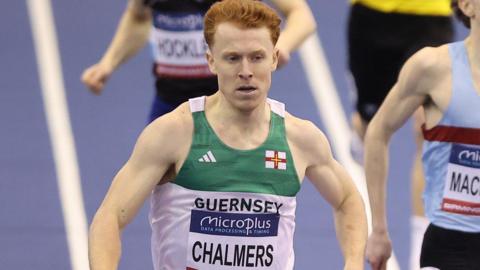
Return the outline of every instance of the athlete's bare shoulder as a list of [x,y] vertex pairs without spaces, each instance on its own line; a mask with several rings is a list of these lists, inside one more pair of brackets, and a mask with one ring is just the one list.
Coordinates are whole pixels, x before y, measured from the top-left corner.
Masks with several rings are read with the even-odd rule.
[[193,119],[189,107],[188,102],[182,104],[173,111],[158,118],[148,125],[142,133],[141,137],[143,137],[149,148],[153,151],[168,152],[172,154],[177,154],[181,157],[185,151],[185,149],[189,149],[191,143],[193,131]]
[[315,126],[314,125],[311,121],[305,120],[297,117],[287,112],[285,112],[285,119],[286,133],[289,139],[302,141],[303,140],[310,136],[314,131]]
[[321,159],[324,154],[330,154],[330,147],[326,137],[322,131],[313,123],[310,121],[299,118],[292,115],[286,112],[285,119],[286,134],[291,147],[292,146],[302,152],[303,157],[304,155],[308,160]]
[[428,78],[442,76],[450,70],[450,59],[449,55],[448,44],[437,47],[426,47],[420,50],[416,53],[408,60],[406,65],[410,64],[414,66],[415,70],[425,76],[430,77]]
[[431,92],[438,88],[438,86],[445,83],[445,79],[449,77],[450,71],[450,59],[448,49],[448,45],[443,45],[438,47],[425,47],[417,52],[407,60],[400,72],[399,78],[397,82],[397,86],[404,90],[401,91],[406,94],[423,95],[429,96]]
[[189,127],[193,127],[193,121],[188,103],[187,101],[179,106],[171,112],[159,117],[150,124],[151,128],[156,129],[167,129],[173,132],[178,132],[176,131],[182,132],[186,129],[189,129]]

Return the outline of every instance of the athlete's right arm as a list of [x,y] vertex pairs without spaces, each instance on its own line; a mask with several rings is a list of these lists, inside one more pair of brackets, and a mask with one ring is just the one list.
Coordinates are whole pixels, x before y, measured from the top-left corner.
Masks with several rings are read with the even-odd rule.
[[435,76],[436,54],[435,49],[427,48],[418,52],[407,61],[400,72],[398,80],[373,118],[368,127],[365,138],[365,168],[369,197],[372,213],[372,230],[367,243],[366,256],[373,269],[385,269],[387,261],[391,254],[391,242],[388,233],[386,211],[386,184],[388,172],[388,160],[389,152],[388,145],[391,137],[408,119],[413,113],[427,101],[432,84],[432,80]]
[[89,238],[89,260],[91,270],[112,270],[117,269],[121,252],[121,233],[123,229],[133,218],[156,185],[171,180],[166,178],[166,173],[169,169],[178,167],[190,141],[193,128],[177,110],[156,120],[143,131],[138,140],[131,156],[115,177],[101,205],[97,211],[90,227]]
[[99,62],[84,70],[81,79],[84,84],[95,94],[100,94],[103,89],[106,82],[115,69],[121,64],[137,53],[145,44],[148,38],[151,22],[151,9],[143,4],[143,0],[129,0],[127,7],[122,16],[113,39],[104,55]]

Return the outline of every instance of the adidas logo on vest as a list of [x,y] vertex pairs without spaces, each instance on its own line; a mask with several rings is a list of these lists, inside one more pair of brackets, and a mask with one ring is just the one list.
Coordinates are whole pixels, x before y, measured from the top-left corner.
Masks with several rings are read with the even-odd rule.
[[204,155],[203,156],[203,157],[198,159],[199,162],[205,162],[209,163],[210,162],[215,163],[216,161],[216,160],[212,152],[210,150]]

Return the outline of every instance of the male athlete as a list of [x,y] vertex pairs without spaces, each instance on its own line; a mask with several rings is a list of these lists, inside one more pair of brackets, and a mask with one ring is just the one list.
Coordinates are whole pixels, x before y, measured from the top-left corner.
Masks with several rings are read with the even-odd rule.
[[111,187],[95,216],[90,229],[89,253],[91,269],[117,269],[121,251],[121,231],[133,218],[147,197],[151,195],[150,223],[152,228],[152,255],[155,269],[294,269],[293,239],[295,224],[296,195],[305,175],[333,207],[337,233],[345,261],[345,269],[356,270],[363,269],[366,234],[366,219],[362,200],[352,181],[344,169],[333,159],[329,145],[323,133],[310,122],[295,117],[286,112],[283,104],[266,98],[271,85],[271,75],[278,63],[278,51],[275,47],[280,31],[280,18],[272,9],[259,1],[247,0],[225,0],[213,5],[206,14],[204,34],[209,47],[207,57],[210,70],[218,76],[219,91],[211,96],[194,98],[151,123],[140,136],[131,157],[115,177]]
[[[363,159],[363,144],[359,139],[363,140],[367,126],[397,79],[401,68],[407,59],[420,49],[427,46],[439,46],[453,41],[454,30],[450,0],[350,0],[351,6],[348,21],[348,54],[349,70],[353,78],[356,92],[356,111],[352,115],[352,126],[354,130],[351,147],[355,158],[359,161]],[[410,270],[418,270],[421,245],[423,235],[428,225],[428,221],[425,217],[421,196],[424,180],[421,162],[421,155],[423,140],[420,126],[424,123],[420,109],[414,116],[414,136],[416,144],[416,150],[411,175],[411,199],[412,213],[410,221]]]
[[480,261],[478,257],[480,245],[480,115],[477,111],[480,106],[480,0],[454,0],[452,4],[456,13],[462,16],[466,25],[471,28],[469,36],[463,41],[449,44],[434,48],[428,47],[421,50],[410,58],[401,70],[398,80],[368,127],[366,137],[366,173],[373,220],[372,234],[369,238],[367,248],[367,258],[375,269],[385,269],[385,264],[392,250],[387,227],[385,205],[386,196],[385,192],[388,163],[388,143],[391,136],[419,107],[423,107],[425,120],[423,154],[422,158],[426,181],[423,197],[426,215],[430,223],[424,236],[420,260],[420,267],[434,267],[429,269],[480,269]]

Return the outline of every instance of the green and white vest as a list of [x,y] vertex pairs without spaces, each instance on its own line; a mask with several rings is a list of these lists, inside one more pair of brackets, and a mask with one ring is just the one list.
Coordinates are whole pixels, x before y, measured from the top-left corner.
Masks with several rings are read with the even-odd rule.
[[237,150],[225,145],[217,136],[207,121],[204,111],[205,96],[189,100],[194,122],[194,132],[192,144],[187,158],[177,176],[172,182],[157,186],[151,197],[150,223],[152,230],[152,255],[155,270],[213,270],[236,269],[264,269],[287,270],[293,269],[294,260],[293,241],[295,222],[296,195],[300,188],[300,183],[293,162],[292,156],[286,140],[284,118],[285,111],[284,104],[273,100],[268,100],[272,112],[268,137],[262,145],[252,150]]

